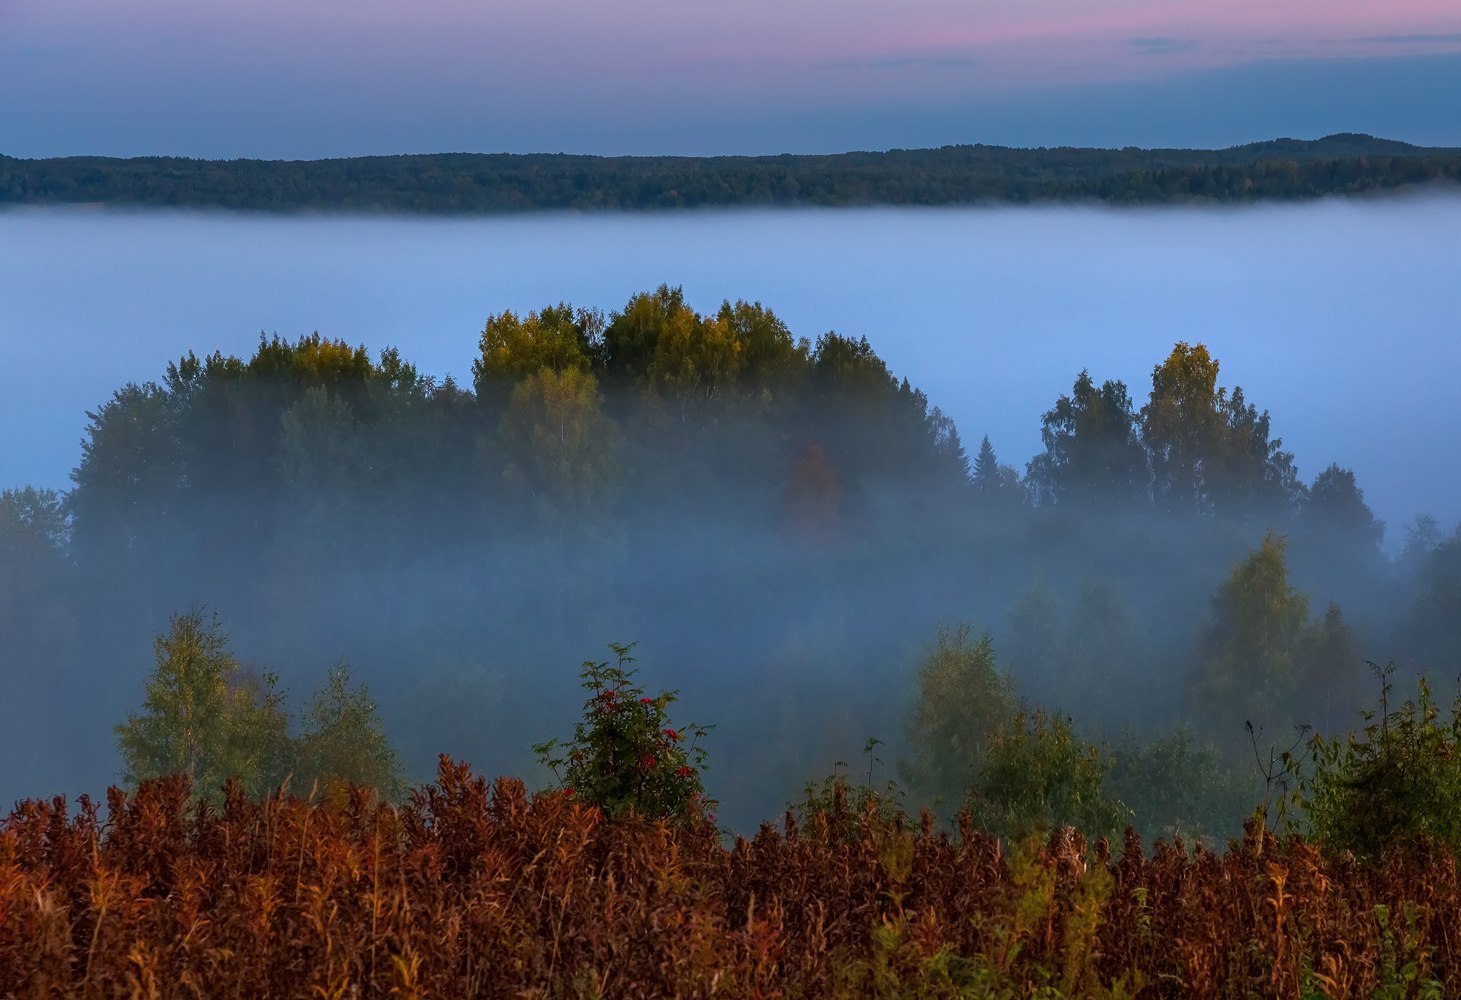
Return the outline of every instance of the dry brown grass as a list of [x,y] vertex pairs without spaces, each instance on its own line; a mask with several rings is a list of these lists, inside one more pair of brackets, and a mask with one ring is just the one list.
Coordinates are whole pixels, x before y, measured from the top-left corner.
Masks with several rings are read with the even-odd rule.
[[791,817],[727,848],[714,830],[632,820],[605,822],[597,812],[556,793],[529,795],[515,779],[489,783],[444,759],[436,782],[396,809],[361,792],[313,803],[287,797],[254,803],[232,792],[221,807],[192,806],[182,780],[151,781],[130,797],[113,790],[105,815],[87,802],[70,814],[62,801],[24,803],[0,824],[0,997],[685,997],[966,996],[1317,997],[1461,995],[1461,893],[1449,854],[1395,856],[1375,865],[1323,858],[1312,846],[1257,830],[1224,854],[1166,844],[1147,857],[1131,834],[1118,859],[1069,830],[1013,855],[965,824],[957,837],[862,817],[852,839],[822,816],[800,830]]

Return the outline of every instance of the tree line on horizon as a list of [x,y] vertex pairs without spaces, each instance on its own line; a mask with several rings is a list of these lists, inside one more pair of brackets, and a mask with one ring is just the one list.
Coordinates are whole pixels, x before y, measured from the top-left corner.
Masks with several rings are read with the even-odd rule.
[[178,157],[17,159],[0,155],[0,205],[106,204],[125,207],[198,208],[285,212],[313,210],[467,214],[562,210],[658,210],[702,207],[912,205],[1097,201],[1116,205],[1306,199],[1461,180],[1461,150],[1425,147],[1349,133],[1312,140],[1281,139],[1218,150],[1045,148],[1027,149],[981,145],[817,155],[682,157],[446,153],[295,161],[187,159]]
[[[692,716],[714,716],[723,815],[743,823],[796,793],[810,760],[833,760],[874,732],[917,769],[919,665],[944,656],[948,705],[993,670],[1018,692],[999,730],[1027,747],[1161,743],[1187,723],[1193,743],[1169,743],[1172,755],[1210,745],[1225,762],[1251,755],[1249,721],[1275,746],[1298,724],[1342,727],[1371,699],[1367,658],[1444,678],[1461,654],[1461,537],[1419,518],[1393,560],[1353,472],[1333,463],[1306,481],[1255,403],[1220,382],[1218,362],[1204,345],[1180,342],[1156,365],[1142,406],[1123,383],[1081,372],[1042,416],[1042,451],[1019,469],[1001,461],[986,437],[970,457],[954,424],[919,390],[893,374],[864,337],[798,338],[764,305],[736,301],[702,314],[665,286],[609,314],[562,304],[488,317],[468,387],[422,375],[394,349],[379,354],[321,337],[263,337],[251,358],[185,354],[158,381],[124,386],[94,411],[68,494],[19,487],[0,495],[0,659],[11,665],[5,724],[69,762],[53,780],[115,772],[111,728],[137,705],[148,643],[169,616],[206,604],[227,618],[241,664],[266,663],[290,685],[324,685],[322,666],[346,659],[369,690],[407,771],[420,773],[443,751],[510,772],[530,772],[525,748],[563,725],[564,675],[554,668],[615,637],[643,642],[650,661],[670,671]],[[937,627],[962,622],[971,631],[928,647]],[[928,771],[921,786],[951,796],[947,781]]]

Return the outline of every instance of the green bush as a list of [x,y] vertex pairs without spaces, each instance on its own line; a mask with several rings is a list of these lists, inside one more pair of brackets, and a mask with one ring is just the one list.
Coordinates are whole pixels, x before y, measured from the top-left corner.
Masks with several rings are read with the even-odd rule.
[[563,793],[600,808],[607,817],[631,812],[647,818],[670,818],[689,822],[703,818],[714,823],[713,801],[705,798],[701,777],[707,752],[700,744],[709,727],[692,724],[679,728],[672,727],[666,710],[677,698],[673,691],[650,697],[633,680],[631,645],[610,644],[618,663],[585,661],[581,672],[582,686],[591,692],[572,738],[565,743],[555,739],[532,746],[540,761],[554,772]]
[[1105,789],[1105,780],[1113,765],[1113,757],[1078,736],[1069,717],[1040,711],[1018,713],[1010,726],[988,739],[983,763],[967,799],[973,820],[989,832],[1008,840],[1018,840],[1033,834],[1068,825],[1079,829],[1092,841],[1101,836],[1115,837],[1131,821],[1131,811]]
[[1360,856],[1377,856],[1388,846],[1415,847],[1425,842],[1438,843],[1461,855],[1461,695],[1454,700],[1446,722],[1425,678],[1419,678],[1417,697],[1391,709],[1393,663],[1383,668],[1371,663],[1380,683],[1379,708],[1363,712],[1364,728],[1341,737],[1316,734],[1309,739],[1305,756],[1295,762],[1299,776],[1293,800],[1310,837],[1331,850],[1349,850]]
[[1227,766],[1215,745],[1199,742],[1191,728],[1184,725],[1142,742],[1129,732],[1115,748],[1113,765],[1105,781],[1110,794],[1131,810],[1133,826],[1147,838],[1169,837],[1220,839],[1240,834],[1242,819],[1251,814],[1262,788],[1255,775]]
[[836,761],[832,774],[818,781],[810,781],[805,785],[802,801],[787,805],[802,826],[814,823],[819,815],[825,817],[832,835],[847,842],[856,840],[869,819],[886,829],[908,826],[908,817],[903,805],[904,791],[895,781],[889,780],[880,788],[873,784],[875,765],[884,763],[875,754],[876,748],[883,744],[881,740],[870,738],[863,748],[868,762],[866,783],[853,784],[845,761]]

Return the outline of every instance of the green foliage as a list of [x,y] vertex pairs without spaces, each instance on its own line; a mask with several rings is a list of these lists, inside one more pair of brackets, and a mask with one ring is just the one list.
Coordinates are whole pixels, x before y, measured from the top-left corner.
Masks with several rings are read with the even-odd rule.
[[742,376],[768,388],[775,387],[806,366],[809,346],[805,340],[797,341],[782,320],[759,302],[749,304],[741,299],[733,304],[725,300],[717,315],[717,321],[727,329],[738,345],[739,362]]
[[1419,678],[1417,696],[1391,708],[1393,664],[1382,668],[1373,665],[1380,683],[1379,706],[1363,713],[1364,729],[1341,736],[1312,735],[1304,758],[1295,762],[1299,777],[1293,800],[1312,839],[1332,850],[1349,850],[1359,855],[1377,856],[1389,846],[1412,847],[1431,841],[1461,855],[1461,694],[1453,701],[1448,720],[1444,720],[1426,679]]
[[389,743],[365,687],[351,688],[349,668],[342,663],[332,669],[306,710],[299,739],[290,737],[288,714],[274,674],[251,674],[234,658],[219,616],[196,609],[172,616],[168,632],[154,637],[155,668],[147,683],[143,709],[115,728],[125,781],[132,784],[167,775],[186,774],[199,798],[219,799],[225,782],[235,778],[254,799],[272,793],[292,778],[295,790],[307,792],[316,785],[330,791],[348,785],[373,787],[389,799],[400,799],[405,790],[397,755]]
[[[315,386],[282,412],[277,450],[282,494],[287,500],[293,515],[283,529],[287,550],[278,554],[292,561],[306,554],[311,562],[320,566],[338,565],[359,543],[360,505],[353,501],[362,488],[379,495],[377,462],[372,455],[372,443],[363,435],[353,407],[344,398],[323,386]],[[308,579],[296,579],[303,589],[308,587]]]
[[488,318],[479,342],[479,356],[472,365],[474,385],[479,397],[490,398],[504,385],[509,387],[515,382],[546,369],[560,374],[570,370],[588,372],[598,351],[602,336],[603,319],[601,314],[587,310],[574,311],[566,302],[529,313],[522,318],[509,311]]
[[[1130,812],[1104,785],[1115,763],[1111,755],[1080,739],[1066,716],[1021,710],[1011,678],[997,668],[991,637],[986,633],[973,641],[967,624],[956,629],[940,628],[936,646],[926,654],[918,675],[919,696],[910,719],[908,741],[913,757],[904,763],[904,773],[921,801],[931,801],[947,814],[960,803],[968,806],[976,821],[995,834],[1013,839],[1062,825],[1075,825],[1093,837],[1118,833],[1130,818]],[[836,774],[819,788],[808,787],[808,802],[823,801],[840,779]],[[843,788],[862,803],[878,795],[869,783],[860,789]],[[1127,772],[1139,775],[1141,761]]]
[[1227,747],[1241,749],[1241,727],[1244,721],[1279,729],[1297,683],[1311,653],[1313,638],[1307,597],[1288,585],[1284,538],[1268,534],[1260,547],[1235,567],[1214,598],[1211,620],[1201,639],[1195,693],[1214,736]]
[[815,822],[817,817],[824,817],[833,836],[848,842],[855,841],[868,824],[880,829],[901,828],[907,825],[908,817],[904,807],[905,792],[894,780],[888,779],[881,788],[874,784],[875,767],[884,762],[874,754],[883,741],[869,737],[864,747],[864,755],[867,759],[867,776],[865,782],[854,784],[849,775],[846,761],[836,761],[832,774],[818,781],[810,781],[805,785],[802,800],[787,805],[803,826]]
[[1430,975],[1431,971],[1428,950],[1420,944],[1424,937],[1419,909],[1414,902],[1407,901],[1402,908],[1401,926],[1397,929],[1390,907],[1376,904],[1373,912],[1381,938],[1380,979],[1370,1000],[1443,1000],[1445,994],[1444,983]]
[[70,495],[79,552],[97,567],[134,561],[162,549],[166,538],[156,530],[162,513],[172,506],[182,476],[183,454],[180,413],[184,408],[183,397],[150,382],[143,385],[130,384],[116,391],[107,402],[87,414],[89,421],[82,445],[82,460],[72,476],[77,486]]
[[1000,463],[987,434],[982,439],[971,470],[970,480],[976,500],[986,512],[1009,512],[1021,507],[1025,498],[1025,487],[1014,467]]
[[399,801],[405,793],[405,783],[397,753],[388,740],[366,685],[352,688],[349,666],[342,662],[331,669],[324,683],[316,692],[304,712],[302,730],[296,744],[297,764],[295,786],[299,792],[317,785],[326,790],[336,790],[343,786],[374,787],[387,801]]
[[513,389],[502,419],[503,439],[509,443],[510,461],[503,476],[532,500],[540,515],[553,525],[576,521],[601,511],[614,483],[614,424],[601,413],[601,401],[595,376],[576,367],[560,371],[544,368],[520,381]]
[[1269,438],[1269,415],[1246,403],[1240,387],[1230,391],[1217,385],[1219,363],[1203,344],[1177,343],[1166,360],[1154,368],[1149,402],[1140,412],[1140,434],[1151,460],[1153,497],[1164,510],[1227,514],[1241,519],[1258,511],[1266,516],[1287,516],[1296,509],[1304,492],[1294,471],[1292,454],[1282,451],[1282,440]]
[[1217,387],[1218,363],[1203,345],[1178,342],[1167,359],[1153,370],[1150,400],[1140,413],[1142,439],[1152,455],[1155,493],[1160,504],[1177,509],[1199,509],[1207,503],[1206,465],[1220,449],[1221,425],[1220,410],[1225,400],[1225,392]]
[[1066,825],[1080,829],[1091,841],[1100,836],[1114,837],[1129,823],[1132,813],[1106,789],[1105,781],[1114,764],[1111,755],[1079,738],[1069,717],[1038,711],[1018,713],[1009,727],[995,733],[988,741],[983,762],[969,791],[968,804],[974,821],[993,834],[1013,840]]
[[581,672],[582,686],[591,692],[572,738],[564,743],[556,739],[533,745],[534,754],[555,774],[564,793],[597,807],[610,817],[630,813],[649,818],[671,818],[682,822],[715,821],[713,800],[706,799],[701,777],[707,753],[701,742],[710,727],[693,724],[672,728],[667,710],[676,699],[675,692],[662,692],[651,698],[633,680],[631,645],[611,644],[617,663],[585,661]]
[[1222,149],[1021,149],[980,144],[839,154],[712,157],[607,157],[555,154],[427,154],[305,161],[205,160],[172,157],[15,159],[0,156],[0,204],[104,203],[285,211],[326,210],[468,214],[556,209],[593,210],[656,210],[710,206],[897,204],[933,205],[966,203],[1097,200],[1118,204],[1311,198],[1392,188],[1461,178],[1461,157],[1455,149],[1428,148],[1356,134],[1341,134],[1310,141],[1284,139]]
[[1346,621],[1338,604],[1331,602],[1314,628],[1303,673],[1299,680],[1299,688],[1304,700],[1295,708],[1305,711],[1304,723],[1320,731],[1331,731],[1347,723],[1365,699],[1361,691],[1366,672],[1357,637]]
[[1383,522],[1376,519],[1365,500],[1364,493],[1357,484],[1354,472],[1333,463],[1317,475],[1309,488],[1300,516],[1300,530],[1371,557],[1377,554],[1383,541],[1385,527]]
[[1149,502],[1150,478],[1147,455],[1138,436],[1136,413],[1124,382],[1107,380],[1098,389],[1087,371],[1081,371],[1069,395],[1062,395],[1042,419],[1043,453],[1030,462],[1028,476],[1034,496],[1042,505],[1097,504],[1133,505]]
[[0,490],[0,567],[20,565],[34,560],[41,554],[64,554],[69,541],[69,528],[63,497],[55,491],[26,487]]
[[[683,617],[687,637],[732,601],[768,650],[803,642],[863,684],[834,696],[834,711],[795,718],[800,753],[887,723],[894,672],[883,669],[908,639],[893,608],[990,609],[1033,577],[1052,582],[1020,603],[996,667],[989,639],[946,632],[924,665],[909,735],[907,782],[919,797],[952,812],[980,772],[991,736],[1011,726],[1017,707],[1008,672],[1107,733],[1176,702],[1184,671],[1157,669],[1191,653],[1191,632],[1212,585],[1252,530],[1225,517],[1227,500],[1283,493],[1286,468],[1261,412],[1218,385],[1216,362],[1203,346],[1181,344],[1154,374],[1152,406],[1139,418],[1123,385],[1080,375],[1045,418],[1047,469],[1023,483],[984,440],[969,471],[954,426],[856,334],[798,341],[768,309],[739,302],[699,315],[680,290],[661,285],[605,318],[561,305],[491,317],[482,331],[474,392],[422,378],[390,350],[375,365],[359,346],[319,337],[261,339],[252,357],[181,357],[157,383],[126,387],[95,414],[72,495],[0,503],[0,657],[19,657],[21,681],[61,704],[67,685],[130,623],[151,621],[208,585],[249,630],[267,625],[274,648],[304,647],[345,629],[382,661],[412,662],[421,704],[452,702],[444,718],[488,756],[530,739],[512,730],[541,692],[516,676],[501,707],[507,725],[481,725],[482,698],[503,697],[494,678],[440,684],[439,674],[486,649],[530,656],[521,622],[538,621],[547,633],[606,628],[629,615]],[[1222,588],[1194,663],[1190,708],[1246,759],[1245,718],[1281,732],[1287,714],[1334,719],[1353,700],[1342,682],[1359,646],[1335,608],[1317,639],[1287,574],[1283,542],[1270,539]],[[1290,534],[1295,579],[1324,581],[1331,533],[1369,553],[1378,534],[1352,475],[1334,466],[1318,477],[1301,516],[1272,522]],[[1454,657],[1459,546],[1429,525],[1405,564],[1415,611],[1405,656]],[[1163,817],[1160,797],[1201,784],[1202,751],[1172,746],[1173,760],[1124,749],[1136,772],[1117,794],[1139,806],[1147,832],[1198,823],[1185,800]],[[1189,503],[1133,515],[1121,497],[1146,505],[1154,456],[1169,488],[1179,473],[1195,480]],[[815,687],[757,658],[743,697],[788,704],[793,686]],[[428,665],[419,656],[421,636],[435,636],[451,653]],[[708,650],[707,676],[725,677],[734,653]],[[735,755],[743,788],[756,782],[754,754]],[[28,503],[52,527],[36,533],[15,512]],[[1021,500],[1027,484],[1048,508],[1031,511]],[[1161,677],[1137,699],[1131,686]],[[367,603],[390,613],[360,619]]]
[[1068,641],[1071,637],[1063,625],[1053,590],[1041,580],[1025,591],[1011,609],[1009,615],[1009,639],[1006,649],[1006,657],[1012,675],[1021,678],[1025,684],[1047,690],[1056,680],[1071,675],[1066,668],[1070,661]]
[[615,314],[604,330],[605,356],[609,372],[618,379],[641,384],[652,381],[661,386],[676,381],[675,374],[685,374],[675,356],[692,346],[703,319],[685,302],[682,288],[662,285],[655,292],[635,294],[621,312]]
[[1441,526],[1437,520],[1429,515],[1420,514],[1404,526],[1404,545],[1398,561],[1400,565],[1413,571],[1441,546],[1445,539]]
[[254,677],[246,673],[228,649],[228,639],[216,614],[209,618],[197,610],[172,616],[168,632],[154,637],[156,667],[146,686],[147,695],[141,714],[133,714],[115,730],[123,759],[125,780],[134,784],[151,778],[180,773],[189,776],[197,795],[217,798],[227,780],[236,777],[250,795],[260,796],[278,787],[287,774],[291,752],[286,716],[273,674]]
[[1423,669],[1451,674],[1461,665],[1461,572],[1461,524],[1449,537],[1442,539],[1433,521],[1430,525],[1421,524],[1412,540],[1415,549],[1409,562],[1413,570],[1411,590],[1414,595],[1396,641],[1408,659]]
[[646,370],[650,385],[667,397],[679,401],[683,415],[692,401],[713,399],[735,384],[744,364],[743,345],[738,336],[741,328],[723,320],[721,315],[702,317],[686,306],[671,312],[659,332]]
[[962,624],[954,628],[940,627],[934,647],[926,652],[917,676],[918,695],[907,733],[912,758],[904,766],[906,778],[920,798],[943,806],[947,812],[961,802],[970,783],[983,765],[989,740],[1004,728],[1017,711],[1018,704],[1012,679],[998,669],[991,637],[986,631],[973,640],[970,625]]
[[1240,831],[1240,821],[1252,812],[1258,791],[1252,776],[1229,765],[1213,745],[1200,743],[1191,728],[1183,726],[1144,741],[1129,732],[1114,749],[1114,761],[1105,783],[1110,795],[1131,810],[1133,826],[1147,838],[1167,837],[1200,838],[1219,841]]
[[1114,726],[1119,719],[1138,724],[1148,722],[1153,710],[1131,697],[1131,685],[1147,679],[1158,666],[1150,651],[1147,634],[1114,588],[1103,583],[1084,585],[1074,599],[1065,624],[1064,637],[1058,646],[1065,659],[1055,665],[1063,703],[1082,706],[1082,715],[1107,720]]
[[[0,490],[0,662],[22,665],[48,661],[53,670],[61,654],[74,642],[75,626],[66,596],[74,568],[70,559],[70,526],[63,497],[54,491],[29,488]],[[15,674],[7,676],[8,696],[23,703],[27,680]]]
[[1254,404],[1245,403],[1242,387],[1235,387],[1221,408],[1223,423],[1222,451],[1208,480],[1216,503],[1243,521],[1262,523],[1293,516],[1305,501],[1307,490],[1299,480],[1292,453],[1283,450],[1281,438],[1270,438],[1270,417],[1266,410],[1260,413]]

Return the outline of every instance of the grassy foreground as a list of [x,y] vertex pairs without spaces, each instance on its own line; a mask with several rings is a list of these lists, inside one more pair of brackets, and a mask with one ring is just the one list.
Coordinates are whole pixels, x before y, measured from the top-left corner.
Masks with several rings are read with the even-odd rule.
[[713,825],[613,820],[559,792],[529,794],[517,780],[487,781],[443,758],[437,780],[394,808],[359,792],[310,801],[277,797],[257,803],[234,791],[219,807],[191,803],[184,779],[148,781],[132,797],[113,790],[106,813],[85,800],[72,816],[62,801],[22,803],[0,826],[0,996],[30,997],[509,997],[1403,997],[1461,995],[1461,891],[1450,854],[1395,854],[1376,864],[1322,857],[1312,844],[1270,836],[1255,825],[1224,853],[1161,844],[1147,857],[1134,833],[1114,856],[1103,841],[1090,849],[1073,830],[1010,852],[963,821],[955,835],[852,813],[843,794],[799,830],[792,817],[728,848]]

